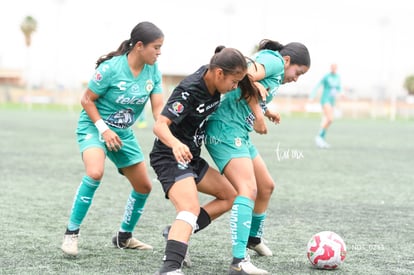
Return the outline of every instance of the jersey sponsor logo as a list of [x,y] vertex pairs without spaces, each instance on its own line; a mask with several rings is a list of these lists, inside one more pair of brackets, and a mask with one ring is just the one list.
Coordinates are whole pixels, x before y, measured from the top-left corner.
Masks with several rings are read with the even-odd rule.
[[220,102],[221,101],[217,101],[205,107],[205,104],[204,103],[199,105],[196,109],[200,114],[205,112],[206,111],[210,110],[212,108],[216,107]]
[[125,97],[125,95],[121,95],[114,101],[119,104],[125,104],[123,105],[130,104],[137,104],[135,105],[145,104],[147,100],[148,96],[142,97],[138,97],[134,96],[130,97]]

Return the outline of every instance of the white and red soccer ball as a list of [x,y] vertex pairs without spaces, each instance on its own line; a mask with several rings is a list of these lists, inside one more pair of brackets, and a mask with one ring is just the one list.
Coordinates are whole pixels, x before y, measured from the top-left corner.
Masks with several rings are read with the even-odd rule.
[[321,269],[335,269],[344,262],[346,255],[346,248],[345,244],[343,240],[340,236],[333,232],[329,231],[323,231],[314,235],[309,241],[307,247],[307,256],[311,264],[315,267]]

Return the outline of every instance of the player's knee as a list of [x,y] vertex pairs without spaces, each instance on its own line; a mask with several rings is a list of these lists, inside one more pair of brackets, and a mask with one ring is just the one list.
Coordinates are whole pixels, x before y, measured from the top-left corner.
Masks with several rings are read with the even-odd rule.
[[102,179],[103,175],[103,170],[97,169],[88,169],[86,172],[87,176],[88,176],[92,179],[98,181],[100,181]]
[[266,192],[270,194],[272,194],[275,188],[275,182],[272,180],[270,180],[266,185]]
[[185,222],[189,224],[192,228],[192,232],[194,232],[197,228],[197,222],[198,216],[188,211],[181,211],[177,214],[176,219],[176,220],[180,220]]
[[146,181],[148,182],[131,182],[131,184],[134,190],[139,193],[147,194],[151,192],[152,190],[152,185],[150,181]]
[[221,204],[223,208],[223,212],[226,212],[231,209],[232,206],[234,201],[237,196],[237,192],[230,184],[229,188],[225,188],[227,189],[220,190],[220,192],[216,194],[216,198],[220,200],[221,200],[222,204]]

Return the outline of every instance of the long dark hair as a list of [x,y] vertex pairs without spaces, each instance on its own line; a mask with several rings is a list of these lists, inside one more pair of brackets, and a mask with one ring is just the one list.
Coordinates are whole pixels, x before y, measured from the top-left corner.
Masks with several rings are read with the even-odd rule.
[[277,51],[283,56],[290,56],[290,63],[293,64],[302,65],[310,67],[311,63],[310,56],[309,52],[306,46],[301,43],[297,42],[293,42],[283,45],[279,42],[267,39],[264,39],[259,42],[258,51],[266,49],[270,50]]
[[163,32],[154,24],[150,22],[145,21],[139,23],[135,26],[131,32],[129,39],[123,41],[118,48],[118,49],[100,57],[96,62],[96,68],[103,62],[112,58],[112,57],[122,55],[130,51],[134,47],[137,42],[141,41],[145,45],[154,41],[157,39],[164,37]]
[[[246,57],[238,50],[234,48],[227,48],[224,46],[217,46],[214,54],[210,61],[209,69],[217,68],[221,68],[225,74],[236,74],[241,73],[246,71],[248,66],[246,61],[251,59]],[[248,100],[252,96],[258,95],[258,89],[254,84],[250,75],[246,74],[244,78],[239,82],[239,86],[241,90],[241,98]]]

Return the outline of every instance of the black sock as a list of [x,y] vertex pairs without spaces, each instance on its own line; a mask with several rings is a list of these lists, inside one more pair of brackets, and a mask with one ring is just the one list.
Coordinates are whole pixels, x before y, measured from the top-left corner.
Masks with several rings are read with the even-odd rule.
[[132,232],[123,232],[119,231],[118,234],[118,238],[120,242],[124,242],[128,240],[128,239],[132,237]]
[[164,273],[176,270],[182,267],[182,265],[187,249],[188,245],[184,243],[178,241],[172,240],[168,240],[166,246],[163,266],[161,267],[160,272],[160,273]]
[[240,263],[243,259],[244,258],[237,258],[233,257],[232,264],[233,265]]
[[255,237],[253,237],[249,236],[248,243],[248,244],[252,244],[255,245],[260,244],[261,240],[261,238]]
[[200,207],[200,213],[197,219],[197,222],[198,228],[193,232],[196,233],[206,227],[211,223],[211,219],[209,215],[205,210],[204,208]]
[[68,229],[66,229],[65,235],[79,234],[79,229],[72,231],[71,231]]

